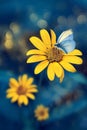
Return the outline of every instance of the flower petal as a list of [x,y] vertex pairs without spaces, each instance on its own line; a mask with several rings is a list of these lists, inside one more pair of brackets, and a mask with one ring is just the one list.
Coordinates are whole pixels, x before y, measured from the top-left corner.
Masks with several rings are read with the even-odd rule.
[[10,88],[8,89],[7,89],[6,93],[12,93],[16,92],[16,89],[14,88]]
[[16,95],[15,91],[14,93],[8,93],[6,96],[6,98],[11,98],[15,96]]
[[47,71],[47,75],[49,79],[49,80],[53,81],[55,77],[55,74],[53,68],[53,63],[50,63],[48,66]]
[[64,69],[70,72],[76,72],[76,69],[73,67],[75,66],[73,66],[69,63],[65,61],[61,61],[60,64],[62,65]]
[[37,86],[35,85],[29,85],[28,88],[30,90],[34,88],[37,89]]
[[50,47],[51,45],[51,41],[49,33],[44,29],[43,28],[40,32],[41,38],[46,46],[46,47]]
[[54,31],[52,29],[51,32],[51,39],[52,45],[56,44],[56,35]]
[[13,78],[10,78],[10,84],[9,82],[10,87],[18,87],[19,85],[17,80]]
[[22,77],[22,85],[24,86],[26,84],[28,77],[28,75],[24,74]]
[[34,78],[29,78],[26,83],[26,86],[28,86],[32,84],[34,80]]
[[82,64],[83,60],[79,57],[75,56],[64,55],[66,56],[63,56],[63,60],[70,63],[77,64]]
[[26,96],[22,95],[21,96],[20,95],[18,99],[18,103],[19,107],[23,102],[25,104],[23,105],[28,105],[28,100]]
[[62,75],[63,71],[63,70],[60,64],[56,62],[53,63],[54,68],[53,66],[54,70],[54,71],[57,77],[60,77]]
[[31,43],[38,49],[42,50],[43,51],[47,50],[46,49],[46,48],[43,42],[37,37],[34,36],[30,38]]
[[27,90],[27,92],[31,92],[34,93],[38,92],[38,90],[34,88]]
[[33,49],[31,50],[30,50],[26,53],[27,57],[29,55],[36,54],[41,55],[45,55],[45,52],[41,51],[42,50]]
[[46,60],[41,62],[35,67],[34,73],[37,74],[38,74],[42,71],[48,66],[49,62],[50,61]]
[[11,101],[12,103],[17,101],[18,99],[18,95],[16,95],[12,97]]
[[64,69],[63,72],[61,76],[60,77],[60,83],[63,81],[64,77]]
[[27,97],[33,100],[35,99],[35,96],[33,94],[29,93],[25,95],[27,96]]
[[30,63],[42,61],[47,59],[47,57],[45,56],[38,55],[35,55],[31,56],[29,59],[28,57],[27,63]]
[[74,50],[68,53],[67,55],[79,55],[77,56],[82,55],[82,52],[79,50],[78,49],[74,49]]
[[24,99],[24,105],[28,105],[29,102],[27,97],[25,95],[23,101]]

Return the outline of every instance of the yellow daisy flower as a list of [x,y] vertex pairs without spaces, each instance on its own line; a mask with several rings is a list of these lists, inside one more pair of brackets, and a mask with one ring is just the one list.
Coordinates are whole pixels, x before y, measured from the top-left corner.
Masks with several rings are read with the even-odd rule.
[[21,106],[21,104],[28,105],[29,103],[28,97],[29,98],[33,100],[35,99],[35,97],[33,93],[39,92],[38,91],[36,87],[37,86],[32,84],[34,80],[33,78],[28,78],[28,75],[24,74],[23,76],[19,76],[18,81],[16,79],[12,78],[10,78],[9,85],[10,88],[6,91],[7,95],[6,96],[7,98],[11,98],[11,102],[13,103],[17,101],[19,106]]
[[[76,70],[72,64],[82,64],[82,62],[83,62],[81,58],[77,56],[81,56],[82,54],[83,53],[79,50],[75,49],[68,53],[67,53],[62,49],[56,46],[57,41],[56,40],[56,35],[54,31],[52,29],[51,32],[50,36],[49,33],[44,29],[43,28],[40,32],[41,39],[37,38],[39,37],[34,36],[30,37],[30,40],[32,44],[37,48],[35,49],[29,50],[26,55],[29,56],[31,56],[27,59],[27,63],[41,62],[35,67],[34,73],[37,74],[38,74],[46,68],[47,68],[47,75],[49,79],[49,80],[53,81],[55,77],[55,74],[59,79],[60,77],[60,81],[61,83],[64,77],[64,69],[70,72],[75,72]],[[69,34],[67,33],[73,33],[70,31],[66,31],[68,32],[62,33],[61,37],[59,37],[59,40],[60,42],[64,40],[64,38],[66,38]],[[66,35],[64,34],[66,33]],[[62,36],[63,35],[65,36]]]
[[35,116],[36,117],[38,121],[43,121],[49,118],[49,108],[42,105],[40,105],[38,106],[37,107],[35,111],[34,110]]

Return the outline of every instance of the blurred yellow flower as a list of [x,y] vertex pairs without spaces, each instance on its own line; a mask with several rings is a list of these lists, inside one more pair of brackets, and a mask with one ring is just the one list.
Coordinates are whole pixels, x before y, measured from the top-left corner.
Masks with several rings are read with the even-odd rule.
[[34,80],[33,78],[28,78],[28,75],[24,74],[23,76],[19,76],[18,81],[16,79],[12,78],[10,78],[9,84],[10,88],[6,91],[7,95],[6,96],[7,98],[11,98],[11,102],[13,103],[17,101],[19,106],[21,106],[21,104],[28,105],[29,103],[28,97],[29,98],[33,100],[35,99],[35,97],[33,93],[39,92],[38,91],[36,87],[37,86],[32,84]]
[[49,118],[49,108],[42,105],[38,105],[35,111],[34,110],[35,116],[36,117],[38,121],[43,121]]
[[[82,64],[82,62],[83,62],[81,58],[77,56],[81,56],[82,54],[83,53],[79,50],[75,49],[72,51],[68,53],[65,53],[62,49],[58,48],[55,44],[57,43],[56,39],[56,35],[54,31],[52,29],[51,32],[51,38],[48,32],[44,29],[43,28],[40,32],[41,39],[37,38],[39,37],[33,36],[30,38],[31,43],[38,49],[33,49],[28,51],[26,55],[29,56],[31,56],[27,59],[27,63],[41,62],[35,67],[34,73],[37,74],[38,74],[42,71],[47,67],[47,75],[49,79],[49,80],[53,81],[55,77],[55,74],[59,79],[60,77],[60,81],[61,83],[64,77],[64,69],[70,72],[75,72],[76,70],[72,64]],[[68,32],[72,33],[69,31],[68,31]]]

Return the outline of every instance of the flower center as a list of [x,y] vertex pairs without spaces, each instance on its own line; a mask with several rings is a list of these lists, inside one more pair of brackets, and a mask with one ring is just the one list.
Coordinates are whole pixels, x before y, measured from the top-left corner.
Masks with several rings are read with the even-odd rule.
[[50,62],[56,62],[54,61],[58,62],[62,60],[64,53],[62,50],[56,47],[52,47],[54,48],[49,49],[47,53],[47,58],[49,61]]
[[45,113],[42,109],[39,113],[40,116],[44,116],[45,114]]
[[22,86],[19,86],[17,90],[18,95],[22,95],[26,94],[27,89]]

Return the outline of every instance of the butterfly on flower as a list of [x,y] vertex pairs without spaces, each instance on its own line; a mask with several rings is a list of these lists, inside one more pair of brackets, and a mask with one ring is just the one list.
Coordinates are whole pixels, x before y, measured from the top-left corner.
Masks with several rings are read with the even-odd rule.
[[59,37],[57,41],[57,44],[56,45],[61,48],[67,53],[68,53],[74,50],[76,45],[76,43],[73,39],[73,33],[71,29],[70,30],[64,31]]
[[46,68],[47,68],[47,76],[49,80],[53,81],[56,75],[60,80],[60,82],[62,82],[64,77],[64,69],[70,72],[76,72],[76,70],[74,66],[71,64],[82,64],[83,61],[82,58],[78,57],[82,55],[82,52],[80,50],[76,49],[75,48],[76,43],[75,42],[73,39],[73,34],[72,30],[68,30],[63,32],[59,37],[57,41],[56,40],[56,35],[54,31],[52,30],[50,30],[50,35],[45,29],[41,29],[40,32],[41,39],[35,36],[30,37],[30,42],[37,48],[35,49],[29,50],[26,55],[29,56],[31,56],[27,59],[27,63],[41,62],[35,67],[34,72],[36,74],[38,74]]

